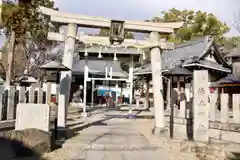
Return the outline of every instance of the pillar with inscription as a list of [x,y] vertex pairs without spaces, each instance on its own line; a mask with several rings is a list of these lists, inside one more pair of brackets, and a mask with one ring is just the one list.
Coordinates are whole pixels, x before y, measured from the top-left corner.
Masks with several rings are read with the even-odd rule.
[[[61,72],[60,85],[58,99],[58,106],[57,125],[57,138],[58,142],[57,143],[61,144],[65,139],[67,130],[66,129],[66,123],[67,111],[69,100],[69,93],[71,84],[72,72],[71,70],[69,71],[63,71]],[[73,55],[75,47],[75,39],[77,32],[77,25],[75,24],[68,24],[67,32],[67,36],[65,42],[65,46],[63,58],[63,65],[64,65],[70,69],[71,69],[72,69],[73,61]]]
[[208,71],[206,70],[197,70],[199,71],[194,71],[193,76],[193,111],[194,125],[193,129],[194,133],[193,133],[195,142],[196,141],[200,141],[201,142],[208,143],[209,141],[208,128],[209,130],[209,107],[208,98],[209,94],[208,89]]
[[[154,107],[155,122],[155,126],[153,130],[153,134],[158,135],[163,135],[167,134],[168,129],[166,128],[164,118],[164,109],[163,92],[162,75],[161,70],[162,66],[161,51],[159,47],[153,47],[150,52],[151,56],[152,76],[153,89]],[[152,44],[158,43],[160,39],[159,33],[157,32],[151,32],[150,35],[149,39]]]

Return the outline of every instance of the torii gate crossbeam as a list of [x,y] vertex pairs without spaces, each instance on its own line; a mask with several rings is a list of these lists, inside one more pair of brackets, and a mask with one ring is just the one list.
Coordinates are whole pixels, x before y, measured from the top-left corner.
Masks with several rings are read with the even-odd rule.
[[[95,28],[109,28],[111,24],[111,20],[106,18],[101,17],[85,16],[87,15],[72,14],[61,12],[51,9],[43,7],[40,7],[40,11],[45,14],[51,16],[51,21],[63,24],[72,24],[70,23],[76,24],[80,27]],[[174,29],[180,28],[183,24],[182,22],[165,23],[158,23],[139,21],[134,21],[126,20],[124,29],[127,31],[139,32],[143,33],[158,32],[162,34],[166,33],[164,34],[174,33]]]

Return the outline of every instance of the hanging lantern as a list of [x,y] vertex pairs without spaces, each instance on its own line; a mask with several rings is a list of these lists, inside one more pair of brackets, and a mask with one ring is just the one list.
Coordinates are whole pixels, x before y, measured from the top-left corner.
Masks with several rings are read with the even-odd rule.
[[109,35],[109,40],[111,44],[114,44],[114,42],[118,42],[120,45],[124,40],[124,21],[115,20],[111,20],[110,33],[109,32],[110,37]]
[[98,57],[100,60],[102,57],[101,50],[102,52],[102,47],[100,45]]

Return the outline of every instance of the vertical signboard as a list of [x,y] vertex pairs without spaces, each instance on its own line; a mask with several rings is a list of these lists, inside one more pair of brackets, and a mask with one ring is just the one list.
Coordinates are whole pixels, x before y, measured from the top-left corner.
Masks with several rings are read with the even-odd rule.
[[208,88],[208,71],[206,70],[197,70],[199,71],[194,71],[193,80],[193,108],[194,128],[194,139],[195,141],[208,142],[209,140],[208,130],[209,126],[209,110],[208,93],[209,95]]

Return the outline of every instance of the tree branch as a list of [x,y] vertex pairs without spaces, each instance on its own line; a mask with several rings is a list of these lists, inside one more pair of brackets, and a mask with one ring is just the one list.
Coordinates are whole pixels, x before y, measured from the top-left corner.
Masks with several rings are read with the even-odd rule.
[[238,13],[234,13],[234,18],[233,25],[238,32],[240,33],[240,10]]

